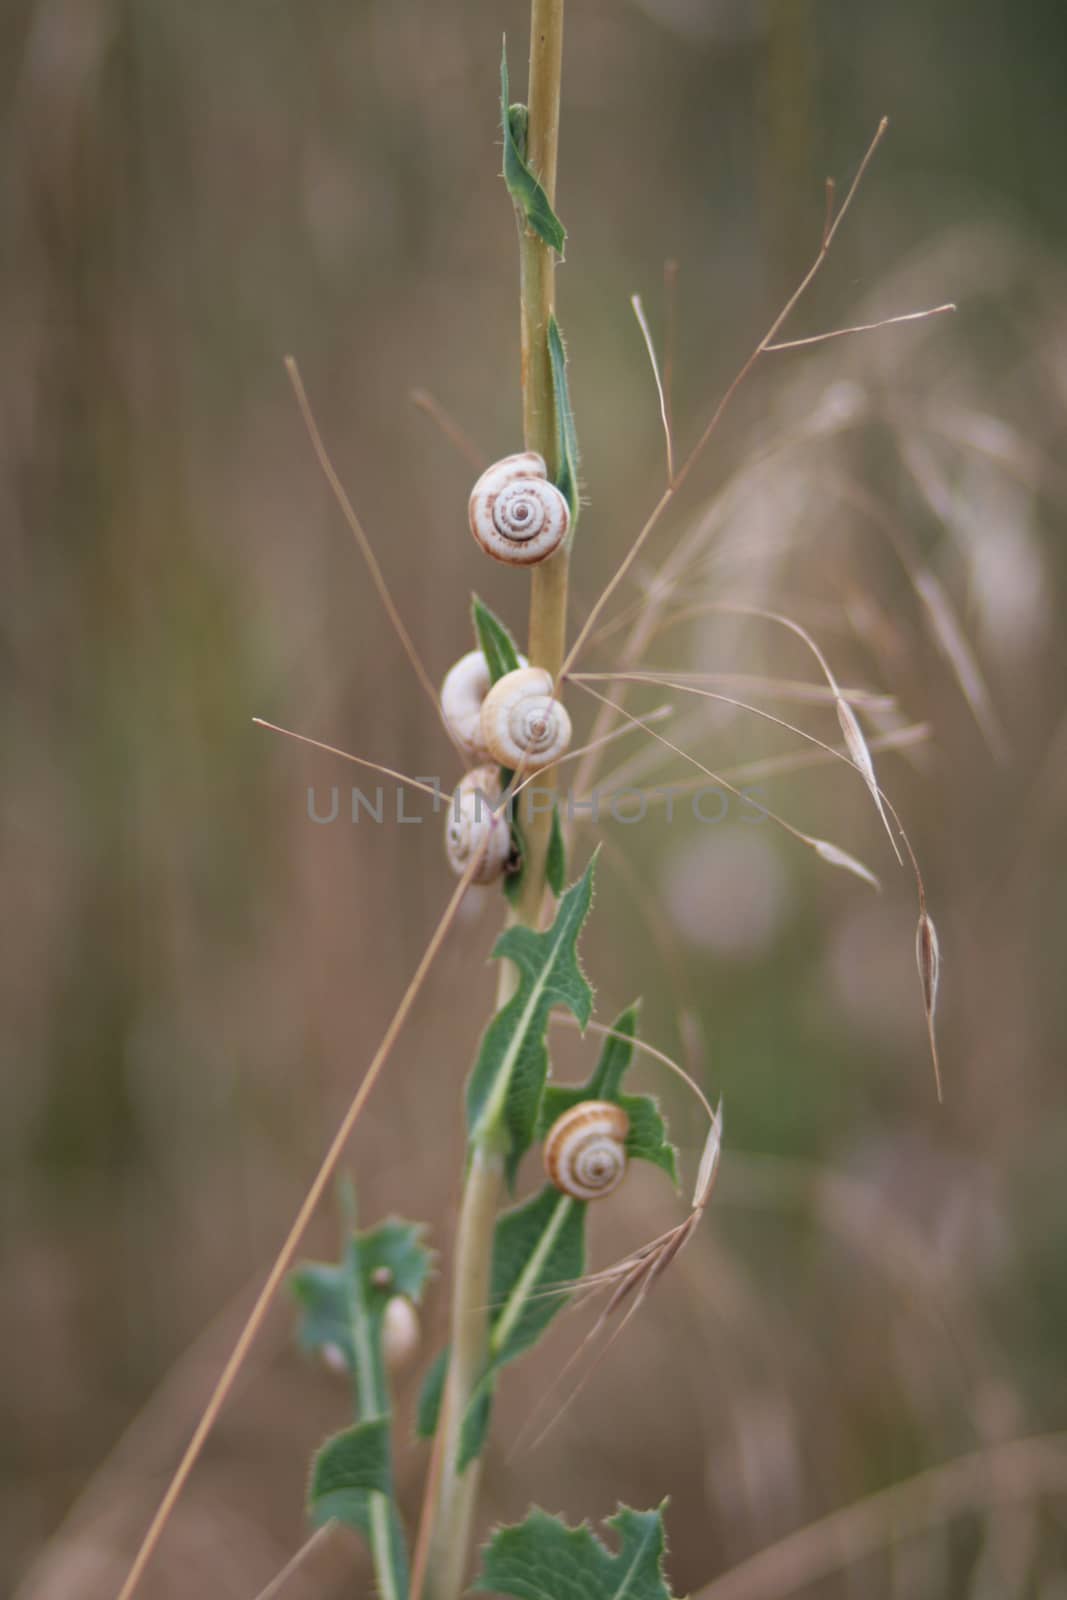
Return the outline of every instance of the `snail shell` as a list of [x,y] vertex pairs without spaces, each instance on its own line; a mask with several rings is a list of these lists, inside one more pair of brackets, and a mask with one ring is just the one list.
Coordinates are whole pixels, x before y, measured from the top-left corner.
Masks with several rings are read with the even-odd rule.
[[561,1115],[549,1129],[543,1148],[545,1171],[551,1183],[562,1192],[582,1202],[606,1197],[618,1186],[625,1174],[627,1165],[626,1140],[629,1130],[629,1117],[618,1104],[596,1100],[580,1102]]
[[457,876],[462,876],[484,840],[488,842],[472,882],[487,885],[501,876],[507,866],[512,846],[510,821],[505,807],[499,807],[502,793],[498,768],[494,763],[477,768],[466,774],[455,790],[449,805],[445,833],[446,850],[450,864]]
[[[440,700],[442,712],[452,734],[463,751],[479,762],[490,760],[490,753],[483,743],[481,733],[481,708],[491,685],[489,666],[482,651],[476,648],[459,659],[446,675],[442,685]],[[519,660],[526,666],[525,657]]]
[[569,504],[561,491],[548,481],[546,464],[538,453],[526,452],[509,456],[489,467],[476,482],[469,501],[470,527],[478,544],[495,559],[512,564],[534,564],[545,560],[557,550],[567,535],[570,521]]
[[384,1308],[382,1328],[382,1346],[386,1366],[392,1372],[398,1372],[408,1364],[418,1348],[420,1338],[419,1317],[410,1299],[400,1294],[391,1296]]
[[571,740],[571,722],[564,706],[552,695],[553,679],[545,669],[526,667],[505,675],[491,688],[481,707],[481,738],[491,757],[508,769],[535,770],[549,765],[567,751]]

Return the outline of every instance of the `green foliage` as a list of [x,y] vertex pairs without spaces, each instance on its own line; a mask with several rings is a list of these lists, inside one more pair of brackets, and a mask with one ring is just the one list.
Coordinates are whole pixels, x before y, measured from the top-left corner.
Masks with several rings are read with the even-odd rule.
[[[570,1286],[585,1273],[585,1204],[547,1185],[537,1194],[500,1216],[494,1232],[490,1287],[490,1326],[487,1364],[462,1423],[458,1469],[462,1469],[483,1449],[499,1370],[535,1344],[567,1301]],[[589,1083],[579,1088],[544,1087],[535,1133],[540,1138],[557,1115],[579,1101],[592,1098],[610,1100],[623,1106],[630,1117],[628,1155],[657,1165],[676,1181],[675,1150],[666,1138],[663,1120],[652,1098],[624,1095],[619,1085],[632,1061],[637,1007],[630,1007],[614,1022],[614,1035],[608,1035]],[[425,1381],[419,1405],[417,1431],[429,1437],[436,1429],[447,1364],[447,1351],[438,1358]]]
[[491,684],[495,684],[500,678],[520,667],[519,653],[513,635],[478,596],[473,595],[471,609],[477,644],[484,656],[489,670]]
[[350,1374],[355,1372],[355,1360],[345,1267],[308,1261],[295,1269],[289,1279],[289,1287],[300,1308],[297,1333],[300,1347],[311,1355],[341,1351]]
[[524,224],[562,257],[566,236],[565,229],[553,210],[544,188],[528,166],[526,159],[526,135],[527,117],[525,105],[509,106],[509,84],[505,42],[501,60],[501,120],[504,142],[503,178]]
[[546,1085],[539,1112],[536,1137],[543,1138],[552,1123],[564,1112],[583,1100],[596,1099],[616,1102],[627,1112],[630,1123],[626,1146],[629,1158],[644,1160],[661,1168],[677,1186],[676,1147],[667,1139],[664,1120],[653,1097],[622,1094],[620,1087],[622,1078],[631,1063],[633,1052],[632,1040],[636,1033],[637,1007],[632,1005],[618,1017],[613,1025],[614,1034],[624,1034],[625,1038],[608,1036],[593,1074],[585,1085],[576,1087]]
[[555,483],[567,499],[571,517],[568,540],[573,540],[580,509],[578,475],[580,458],[573,412],[570,400],[565,347],[555,314],[549,317],[547,336],[555,404],[558,463]]
[[661,1509],[640,1513],[623,1506],[605,1523],[619,1535],[619,1551],[614,1556],[586,1524],[575,1529],[535,1508],[521,1524],[498,1530],[484,1551],[483,1567],[475,1589],[528,1600],[672,1600],[662,1570],[665,1542]]
[[392,1218],[363,1233],[351,1231],[339,1264],[304,1263],[291,1274],[290,1286],[300,1308],[298,1333],[301,1346],[310,1351],[341,1349],[353,1380],[359,1423],[325,1441],[313,1459],[308,1495],[309,1515],[318,1526],[330,1520],[341,1520],[361,1533],[371,1545],[379,1589],[386,1600],[407,1600],[409,1557],[395,1502],[390,1435],[391,1408],[383,1346],[383,1323],[389,1299],[399,1294],[418,1302],[432,1263],[416,1225]]
[[331,1520],[341,1521],[370,1537],[369,1499],[372,1492],[388,1496],[391,1492],[389,1424],[385,1417],[351,1427],[329,1438],[320,1448],[313,1461],[308,1493],[309,1510],[316,1526]]
[[580,1277],[585,1265],[584,1226],[586,1206],[548,1185],[535,1196],[504,1214],[497,1222],[494,1237],[491,1277],[491,1318],[488,1363],[462,1423],[458,1467],[461,1471],[484,1447],[499,1369],[531,1347],[566,1303],[568,1293],[559,1287]]
[[433,1436],[438,1425],[449,1361],[450,1347],[446,1346],[435,1359],[425,1375],[420,1389],[415,1420],[415,1432],[419,1437],[428,1438]]
[[[554,896],[558,898],[562,894],[566,878],[566,853],[559,813],[558,803],[554,802],[551,827],[545,864],[546,881]],[[521,806],[515,805],[511,819],[513,847],[519,859],[519,869],[504,879],[504,893],[512,904],[518,900],[522,887],[525,868],[525,849],[520,814]],[[512,774],[508,773],[506,777],[509,782]]]
[[562,892],[566,877],[566,853],[559,813],[558,805],[554,802],[551,829],[546,859],[546,881],[553,894],[558,898]]
[[593,993],[578,963],[576,940],[591,905],[595,855],[582,877],[561,898],[553,926],[542,934],[520,924],[507,929],[494,946],[493,957],[512,959],[520,976],[516,994],[494,1017],[487,1028],[467,1089],[468,1130],[471,1140],[505,1145],[509,1180],[513,1180],[519,1162],[532,1141],[545,1082],[548,1063],[545,1034],[549,1013],[556,1004],[566,1006],[584,1029],[592,1010]]

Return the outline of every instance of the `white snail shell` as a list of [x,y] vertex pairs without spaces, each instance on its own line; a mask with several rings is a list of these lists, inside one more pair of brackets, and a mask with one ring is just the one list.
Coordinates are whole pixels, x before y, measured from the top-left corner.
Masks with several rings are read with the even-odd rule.
[[382,1334],[382,1347],[386,1365],[391,1372],[397,1372],[407,1365],[418,1348],[420,1335],[418,1315],[410,1299],[403,1295],[394,1295],[387,1302],[383,1313]]
[[594,1100],[580,1102],[558,1117],[549,1130],[543,1148],[545,1171],[551,1183],[562,1192],[581,1201],[590,1201],[607,1196],[621,1183],[627,1168],[626,1140],[629,1130],[629,1117],[618,1104]]
[[[462,750],[479,762],[487,762],[491,756],[481,737],[481,708],[491,685],[489,666],[482,651],[476,648],[461,657],[446,675],[442,685],[440,700],[442,712],[452,734]],[[525,657],[520,657],[521,664],[526,665]]]
[[526,452],[509,456],[489,467],[476,482],[469,501],[470,527],[478,544],[495,559],[512,564],[534,564],[545,560],[559,548],[567,534],[571,517],[567,499],[557,487],[548,481],[546,464],[538,453]]
[[502,875],[510,857],[512,845],[510,823],[506,808],[500,805],[502,793],[498,768],[494,763],[474,769],[465,775],[456,789],[449,804],[445,833],[446,850],[450,864],[457,876],[462,876],[483,842],[488,842],[472,881],[481,884],[491,883]]
[[492,758],[508,769],[536,770],[549,765],[565,753],[571,742],[571,722],[564,706],[553,695],[553,679],[545,669],[527,667],[512,672],[499,679],[486,696],[481,710],[481,738]]

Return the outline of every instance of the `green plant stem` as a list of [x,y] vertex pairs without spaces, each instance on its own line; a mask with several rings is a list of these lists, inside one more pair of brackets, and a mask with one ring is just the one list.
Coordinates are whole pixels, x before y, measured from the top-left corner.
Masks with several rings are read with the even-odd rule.
[[[520,321],[524,439],[526,448],[544,456],[551,479],[558,472],[555,402],[547,338],[548,323],[555,305],[555,255],[551,248],[526,227],[520,228]],[[527,160],[554,207],[557,175],[564,0],[532,0],[527,147]],[[531,664],[545,668],[557,679],[565,655],[570,542],[556,556],[532,568],[528,653]],[[527,860],[522,893],[515,910],[518,919],[531,925],[538,924],[545,891],[545,865],[551,828],[551,808],[540,809],[524,823]],[[538,777],[540,791],[554,791],[558,782],[556,768]]]
[[[391,1408],[381,1349],[372,1331],[356,1244],[349,1244],[348,1294],[353,1341],[356,1354],[356,1411],[358,1421],[369,1422],[384,1418],[391,1421]],[[403,1600],[407,1592],[406,1556],[402,1546],[398,1549],[394,1523],[395,1515],[390,1497],[372,1491],[369,1495],[370,1539],[376,1580],[381,1600]],[[349,1200],[349,1231],[355,1235],[354,1205]]]
[[[504,1145],[500,1128],[488,1128],[473,1146],[460,1209],[453,1276],[450,1361],[441,1419],[440,1461],[422,1600],[455,1600],[461,1591],[468,1558],[480,1477],[480,1460],[473,1461],[460,1473],[456,1467],[463,1418],[487,1361],[489,1281],[494,1228],[503,1193]],[[554,307],[554,256],[552,250],[527,228],[520,226],[520,298],[524,446],[543,455],[552,477],[558,469],[554,393],[547,341],[548,321]],[[532,0],[526,158],[553,204],[556,185],[564,0]],[[565,545],[557,555],[532,569],[528,656],[557,678],[565,652],[569,548]],[[545,896],[545,871],[552,812],[540,810],[523,824],[527,855],[522,890],[512,912],[514,919],[535,927],[539,923]],[[510,1000],[517,979],[510,963],[502,963],[497,1008]],[[555,788],[555,774],[545,775],[540,788]]]

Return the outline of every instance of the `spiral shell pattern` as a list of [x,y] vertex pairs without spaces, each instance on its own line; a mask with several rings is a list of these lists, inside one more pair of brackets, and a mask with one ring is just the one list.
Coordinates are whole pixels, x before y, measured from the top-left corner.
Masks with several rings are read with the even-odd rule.
[[566,537],[570,522],[569,504],[561,491],[548,481],[546,463],[536,452],[524,452],[504,458],[487,469],[477,481],[469,499],[470,528],[477,542],[493,558],[511,564],[535,564],[554,554]]
[[523,668],[505,675],[491,688],[482,705],[481,718],[481,739],[494,760],[510,770],[535,770],[549,765],[566,752],[571,742],[571,722],[565,707],[552,695],[553,681],[550,673],[540,668]]
[[501,789],[498,767],[491,764],[477,768],[466,774],[454,792],[448,808],[445,832],[446,850],[451,867],[457,876],[462,876],[484,841],[487,845],[471,882],[487,885],[500,877],[506,869],[512,849],[511,828],[505,808],[495,809],[500,805]]
[[[460,748],[479,763],[490,761],[490,754],[481,737],[481,712],[483,703],[491,685],[489,666],[482,651],[475,649],[462,656],[447,673],[441,687],[440,702],[442,713],[450,731]],[[525,666],[527,661],[520,655],[519,660]]]
[[613,1102],[595,1101],[580,1102],[561,1115],[549,1129],[543,1148],[544,1167],[550,1182],[560,1191],[580,1201],[591,1201],[607,1196],[621,1183],[627,1168],[626,1140],[629,1130],[629,1119],[623,1108]]

